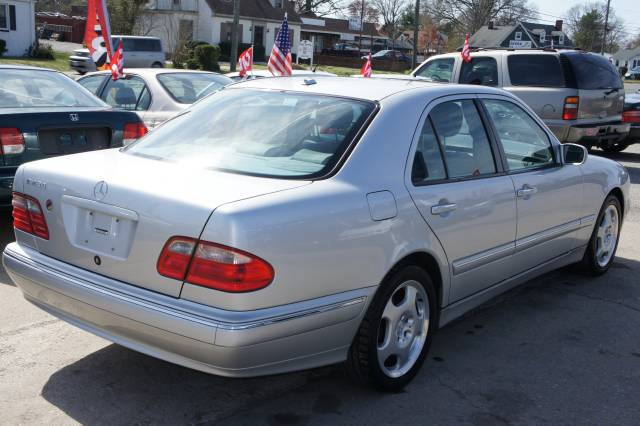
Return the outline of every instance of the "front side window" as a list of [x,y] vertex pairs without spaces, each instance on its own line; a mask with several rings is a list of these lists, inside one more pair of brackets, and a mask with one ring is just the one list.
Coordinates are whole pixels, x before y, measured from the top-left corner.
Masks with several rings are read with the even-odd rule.
[[95,75],[91,76],[85,77],[77,81],[77,82],[95,95],[98,95],[98,91],[105,80],[107,76],[105,75]]
[[541,127],[521,108],[512,102],[492,99],[482,100],[496,129],[507,160],[508,168],[511,172],[554,164],[554,158],[551,144],[547,135]]
[[449,178],[466,178],[496,173],[495,162],[487,134],[475,104],[472,100],[457,100],[442,103],[433,108],[430,115],[436,134],[443,150]]
[[134,111],[143,111],[149,108],[151,100],[148,90],[144,82],[140,77],[134,76],[127,76],[125,79],[109,80],[103,92],[102,97],[105,102],[115,108]]
[[446,171],[440,147],[431,123],[430,118],[427,118],[420,134],[412,169],[412,180],[413,184],[417,185],[428,182],[446,179]]
[[526,55],[517,54],[519,55],[511,55],[507,58],[509,70],[509,75],[512,85],[517,86],[544,87],[564,87],[564,81],[563,72],[561,68],[560,62],[556,56],[548,54]]
[[420,77],[436,82],[444,82],[449,83],[452,79],[453,70],[455,61],[454,58],[445,58],[441,59],[436,59],[428,62],[421,67],[414,75]]
[[313,178],[325,175],[336,165],[374,110],[376,103],[315,94],[303,94],[291,92],[236,88],[226,88],[204,99],[191,109],[157,128],[146,137],[129,146],[125,151],[131,154],[198,167],[214,169],[235,173],[284,178]]
[[233,82],[234,81],[225,76],[211,73],[188,73],[164,73],[157,76],[158,81],[176,102],[186,104],[191,104],[205,96],[210,94]]
[[498,74],[497,63],[495,59],[491,57],[472,57],[471,62],[462,62],[459,81],[460,84],[468,84],[490,86],[498,86]]
[[9,26],[8,9],[8,5],[6,4],[0,4],[0,29],[7,30]]

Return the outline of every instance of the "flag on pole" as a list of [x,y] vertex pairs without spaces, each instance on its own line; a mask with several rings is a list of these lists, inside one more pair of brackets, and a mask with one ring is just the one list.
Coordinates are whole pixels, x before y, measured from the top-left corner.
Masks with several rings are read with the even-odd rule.
[[241,77],[245,77],[249,71],[252,71],[253,55],[253,45],[240,54],[238,58],[238,62],[239,74]]
[[268,70],[275,76],[292,76],[292,71],[291,40],[290,41],[287,14],[285,13],[284,19],[276,37],[268,62]]
[[469,36],[467,33],[465,40],[465,42],[463,48],[461,52],[462,59],[466,62],[471,62],[472,59],[471,56],[469,41]]
[[90,52],[90,55],[96,65],[97,69],[108,69],[108,64],[113,55],[113,51],[111,43],[110,25],[108,12],[106,4],[106,0],[88,0],[87,20],[85,30],[84,43]]
[[117,80],[120,78],[124,78],[124,71],[123,42],[124,41],[120,40],[119,44],[110,62],[110,66],[113,80]]
[[370,52],[366,60],[366,61],[361,68],[360,73],[363,78],[370,78],[372,74],[372,61],[371,54]]

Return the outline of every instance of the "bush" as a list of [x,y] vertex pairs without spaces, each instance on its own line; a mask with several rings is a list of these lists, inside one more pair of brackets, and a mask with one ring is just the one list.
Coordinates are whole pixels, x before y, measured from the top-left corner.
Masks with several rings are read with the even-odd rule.
[[6,52],[6,41],[2,39],[0,39],[0,57],[2,57],[3,53]]
[[53,49],[51,45],[40,45],[37,41],[28,49],[27,56],[32,58],[48,60],[54,60],[55,58]]
[[210,45],[199,45],[194,48],[193,53],[193,58],[197,63],[199,69],[209,71],[220,71],[218,61],[220,54],[220,49],[216,46]]

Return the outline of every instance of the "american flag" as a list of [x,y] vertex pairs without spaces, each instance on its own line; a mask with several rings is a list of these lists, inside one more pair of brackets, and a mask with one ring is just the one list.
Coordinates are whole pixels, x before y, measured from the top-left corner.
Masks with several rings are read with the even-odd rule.
[[121,39],[119,44],[111,60],[110,66],[112,77],[114,81],[124,77],[124,54],[123,43]]
[[361,68],[360,74],[365,78],[370,78],[372,74],[372,63],[371,54],[370,52],[366,60],[366,61]]
[[466,62],[471,62],[471,54],[470,52],[469,37],[467,33],[463,48],[461,52],[462,59]]
[[291,42],[289,34],[287,15],[285,12],[284,20],[276,37],[268,62],[268,70],[275,76],[292,76]]

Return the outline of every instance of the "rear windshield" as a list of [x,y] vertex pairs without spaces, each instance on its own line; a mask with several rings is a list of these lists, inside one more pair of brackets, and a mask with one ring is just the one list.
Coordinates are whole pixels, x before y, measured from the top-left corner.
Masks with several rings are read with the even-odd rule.
[[225,76],[217,74],[201,73],[165,73],[157,76],[158,80],[164,88],[176,102],[187,104],[191,104],[207,95],[212,93],[233,82],[233,80]]
[[596,54],[577,52],[567,52],[562,55],[568,58],[575,76],[578,89],[591,90],[603,89],[622,88],[622,81],[615,67],[605,58]]
[[58,72],[49,71],[14,69],[0,70],[0,108],[39,108],[62,107],[100,107],[107,106],[80,85],[68,77]]
[[508,56],[508,60],[509,74],[512,85],[517,86],[544,87],[564,87],[564,78],[560,62],[556,56],[548,54],[539,54],[537,55],[512,55]]
[[223,90],[205,99],[183,114],[167,122],[142,139],[126,148],[125,152],[150,158],[181,163],[191,166],[216,169],[237,173],[280,178],[314,178],[327,174],[337,163],[375,108],[375,104],[371,102],[312,94],[237,88]]

